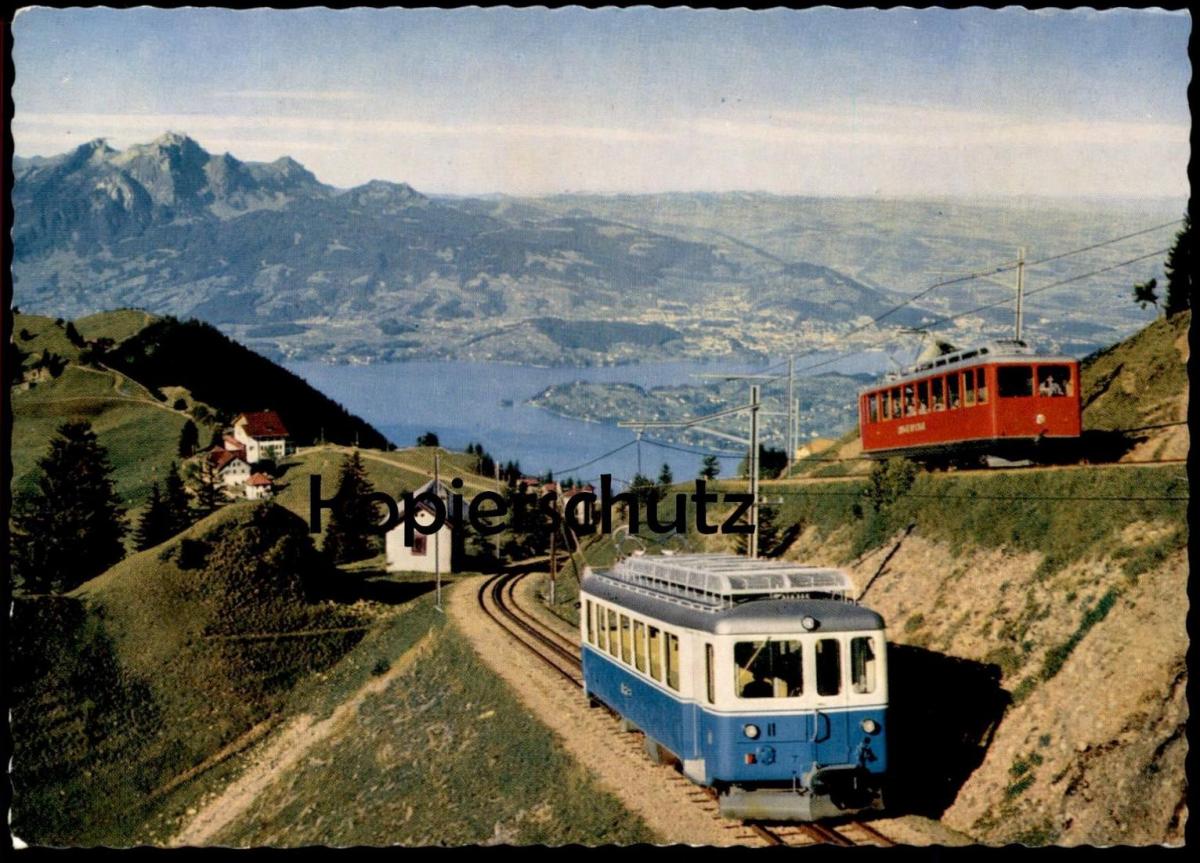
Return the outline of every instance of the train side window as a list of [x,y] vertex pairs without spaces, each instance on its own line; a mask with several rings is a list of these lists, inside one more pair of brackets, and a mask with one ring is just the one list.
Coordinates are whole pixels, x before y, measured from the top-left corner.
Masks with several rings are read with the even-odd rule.
[[952,410],[957,409],[960,405],[960,374],[956,373],[952,373],[946,379],[946,389],[948,408]]
[[605,610],[602,606],[597,606],[595,610],[597,625],[597,636],[596,643],[598,648],[603,651],[607,649]]
[[877,665],[874,638],[870,637],[856,637],[851,640],[850,647],[851,669],[851,683],[852,691],[857,694],[868,694],[874,692],[876,683],[876,673]]
[[876,394],[870,394],[867,399],[868,403],[868,421],[872,423],[877,422],[879,418],[877,398]]
[[1033,368],[1029,366],[999,366],[997,372],[998,397],[1002,398],[1023,397],[1032,396],[1034,391],[1033,382]]
[[618,634],[617,613],[612,609],[608,609],[607,615],[608,625],[608,631],[609,651],[612,656],[616,657],[618,654]]
[[645,625],[639,621],[634,621],[633,627],[634,651],[635,666],[638,671],[645,673],[646,667]]
[[774,698],[799,696],[803,694],[802,642],[797,641],[757,641],[736,643],[734,647],[735,673],[735,686],[739,698]]
[[587,639],[590,644],[595,644],[594,617],[593,605],[590,600],[586,600],[586,623]]
[[708,703],[715,703],[715,676],[714,653],[713,645],[706,643],[705,647],[706,669],[706,694]]
[[986,369],[982,367],[975,369],[976,378],[977,400],[978,404],[983,404],[987,402],[988,398],[988,389],[986,379]]
[[620,615],[621,650],[621,660],[627,664],[631,664],[631,644],[630,619],[625,615]]
[[648,626],[649,660],[650,676],[657,681],[662,681],[663,677],[662,672],[662,646],[661,631],[657,628],[653,626]]
[[901,417],[901,394],[899,388],[894,388],[891,392],[891,416],[893,419]]
[[936,411],[941,411],[945,410],[944,391],[944,380],[941,376],[930,380],[932,408]]
[[964,405],[968,407],[972,406],[976,403],[975,394],[975,370],[968,370],[962,373],[964,388]]
[[819,639],[816,644],[816,679],[818,695],[825,696],[839,695],[841,688],[841,645],[838,639]]
[[666,681],[669,687],[677,691],[680,689],[679,645],[679,637],[670,633],[666,633]]
[[928,413],[930,408],[929,391],[929,386],[927,381],[920,381],[917,385],[917,412],[920,414]]
[[910,416],[915,415],[916,409],[913,386],[911,384],[904,386],[904,416]]
[[1038,394],[1042,396],[1056,397],[1073,395],[1073,385],[1069,367],[1065,365],[1044,365],[1037,368]]

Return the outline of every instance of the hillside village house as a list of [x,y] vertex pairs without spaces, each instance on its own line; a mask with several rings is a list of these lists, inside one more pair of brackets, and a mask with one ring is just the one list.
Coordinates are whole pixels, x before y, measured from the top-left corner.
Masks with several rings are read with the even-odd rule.
[[266,474],[261,472],[252,474],[246,481],[245,486],[245,493],[247,498],[253,500],[265,499],[273,496],[274,487],[272,478]]
[[[435,572],[436,563],[440,559],[440,572],[447,573],[459,571],[463,553],[461,533],[447,516],[446,524],[435,534],[427,535],[415,532],[412,548],[404,546],[404,529],[402,523],[385,534],[386,570],[390,572],[412,571],[423,572]],[[434,521],[433,508],[428,502],[418,502],[415,519],[418,524],[428,526]],[[445,504],[448,514],[450,507],[450,493],[444,484],[439,483],[436,492]],[[434,481],[430,480],[412,492],[415,499],[434,489]],[[402,520],[406,514],[402,497],[399,501],[399,515]]]
[[244,484],[251,476],[250,466],[244,456],[244,450],[232,451],[226,449],[212,449],[206,456],[217,477],[226,488]]
[[[288,453],[288,432],[278,414],[273,409],[240,414],[234,420],[232,430],[232,438],[245,449],[245,459],[251,466],[263,460],[282,460]],[[227,439],[226,446],[230,445]]]

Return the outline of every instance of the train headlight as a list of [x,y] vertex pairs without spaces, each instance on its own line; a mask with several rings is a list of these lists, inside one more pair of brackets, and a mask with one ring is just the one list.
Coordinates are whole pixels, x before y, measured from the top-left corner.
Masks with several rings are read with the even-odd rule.
[[748,724],[743,727],[743,731],[746,737],[753,740],[758,738],[760,733],[759,728],[753,724]]
[[807,631],[811,631],[815,629],[817,625],[817,621],[812,616],[805,616],[801,621],[802,627]]
[[879,723],[872,719],[866,717],[860,724],[861,729],[866,733],[872,735],[877,733],[880,729]]

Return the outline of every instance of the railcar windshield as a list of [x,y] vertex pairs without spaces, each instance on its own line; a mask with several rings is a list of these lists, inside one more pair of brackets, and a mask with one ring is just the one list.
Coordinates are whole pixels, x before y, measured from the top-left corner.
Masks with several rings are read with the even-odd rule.
[[738,696],[742,698],[779,698],[803,695],[802,643],[798,641],[767,641],[736,642],[734,650],[735,674]]
[[1038,392],[1039,396],[1054,397],[1073,395],[1073,383],[1069,366],[1063,365],[1042,365],[1037,368]]

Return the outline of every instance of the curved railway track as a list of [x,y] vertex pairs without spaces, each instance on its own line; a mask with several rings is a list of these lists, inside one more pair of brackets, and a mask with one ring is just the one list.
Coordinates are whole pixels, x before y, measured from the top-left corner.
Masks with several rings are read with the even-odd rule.
[[[514,592],[517,585],[528,573],[513,574],[503,573],[489,578],[478,588],[477,599],[479,607],[495,624],[572,686],[583,688],[580,651],[576,642],[547,626],[521,607]],[[844,847],[859,845],[890,846],[896,844],[868,824],[855,820],[846,820],[833,826],[823,823],[794,823],[772,824],[752,822],[731,822],[729,827],[747,830],[746,838],[755,838],[767,846],[801,846],[827,844]],[[690,796],[716,819],[721,820],[716,793],[711,789],[699,787],[679,775],[678,782],[692,791]],[[642,749],[634,743],[633,748]]]

